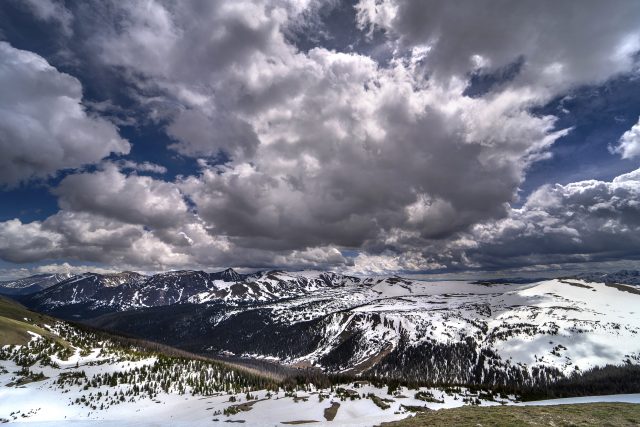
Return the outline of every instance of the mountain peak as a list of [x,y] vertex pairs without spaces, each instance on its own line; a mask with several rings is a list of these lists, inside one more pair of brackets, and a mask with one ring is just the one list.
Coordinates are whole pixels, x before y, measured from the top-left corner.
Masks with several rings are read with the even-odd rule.
[[224,281],[235,281],[233,282],[241,281],[243,276],[235,271],[233,268],[228,268],[218,273],[217,272]]

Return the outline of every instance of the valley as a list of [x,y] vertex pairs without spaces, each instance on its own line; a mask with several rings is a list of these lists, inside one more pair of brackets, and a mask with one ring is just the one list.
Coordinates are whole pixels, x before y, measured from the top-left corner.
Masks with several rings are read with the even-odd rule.
[[575,278],[546,280],[532,283],[477,283],[458,281],[419,281],[396,277],[362,278],[317,272],[287,273],[274,271],[245,275],[227,270],[219,273],[175,272],[147,277],[132,273],[108,276],[90,274],[74,277],[42,291],[22,297],[22,302],[34,310],[134,337],[155,341],[202,355],[261,359],[291,366],[314,367],[328,373],[368,374],[395,379],[409,378],[426,383],[456,383],[492,386],[535,386],[598,366],[637,363],[640,359],[640,318],[637,314],[640,292],[632,285],[590,282]]

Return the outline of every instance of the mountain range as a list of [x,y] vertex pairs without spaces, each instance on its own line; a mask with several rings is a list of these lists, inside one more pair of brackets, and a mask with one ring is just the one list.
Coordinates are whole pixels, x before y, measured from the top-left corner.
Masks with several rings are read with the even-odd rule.
[[358,277],[326,272],[294,272],[272,271],[244,274],[228,269],[220,272],[180,271],[149,275],[127,272],[112,274],[89,273],[64,278],[42,290],[15,297],[33,310],[126,335],[151,340],[203,355],[265,361],[300,368],[314,368],[322,371],[403,379],[407,378],[434,383],[459,383],[518,387],[545,384],[597,366],[636,363],[640,362],[640,316],[636,313],[640,303],[640,288],[617,281],[635,276],[629,272],[544,280],[528,283],[524,281],[426,281],[397,277]]
[[34,275],[24,278],[13,280],[0,281],[0,294],[9,295],[28,295],[48,288],[56,284],[66,280],[72,277],[72,275],[64,273],[62,274],[42,274]]
[[593,281],[575,277],[544,280],[454,281],[426,281],[397,277],[357,277],[324,272],[293,272],[274,271],[240,274],[230,269],[221,272],[181,271],[150,275],[131,272],[31,278],[4,284],[8,290],[25,289],[25,295],[12,295],[36,311],[0,296],[0,383],[3,387],[0,422],[46,421],[56,425],[70,420],[103,422],[107,425],[157,425],[176,419],[190,425],[234,422],[255,425],[297,424],[311,421],[365,426],[401,419],[415,412],[469,405],[511,405],[522,399],[637,392],[640,388],[638,321],[639,288],[598,274]]

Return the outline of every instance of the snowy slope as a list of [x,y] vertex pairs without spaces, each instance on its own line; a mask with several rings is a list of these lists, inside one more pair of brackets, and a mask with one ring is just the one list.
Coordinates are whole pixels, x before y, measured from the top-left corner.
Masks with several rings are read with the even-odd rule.
[[[411,407],[441,408],[454,407],[469,403],[488,405],[513,402],[515,397],[483,395],[461,388],[452,390],[400,388],[392,392],[365,382],[348,383],[329,389],[317,389],[311,385],[304,385],[294,392],[280,388],[260,389],[259,384],[240,371],[232,371],[218,364],[170,357],[120,345],[60,322],[42,325],[54,337],[47,339],[33,332],[31,342],[21,346],[5,346],[0,349],[0,422],[20,423],[28,421],[32,425],[56,425],[76,422],[82,425],[95,422],[101,425],[224,425],[228,422],[244,422],[250,425],[262,426],[307,420],[325,422],[331,425],[364,426],[400,419],[413,414]],[[333,407],[335,411],[332,416],[327,415],[326,410]],[[58,339],[65,345],[56,345]]]
[[344,294],[316,295],[314,300],[306,298],[274,307],[275,318],[287,322],[303,321],[318,317],[329,318],[323,343],[314,353],[296,359],[316,363],[340,343],[338,339],[346,331],[362,333],[362,344],[352,356],[349,365],[356,365],[389,347],[397,348],[402,337],[414,347],[424,343],[438,343],[445,344],[471,337],[482,347],[492,350],[504,361],[529,367],[544,366],[556,368],[566,375],[577,368],[583,370],[608,363],[620,364],[628,360],[635,363],[640,362],[640,314],[640,294],[599,283],[551,280],[527,285],[503,285],[481,286],[460,282],[413,283],[410,288],[386,283],[379,283],[365,290],[358,288]]
[[[534,368],[546,369],[555,376],[604,365],[640,362],[640,317],[637,313],[640,302],[640,295],[622,287],[571,280],[552,280],[530,284],[480,286],[466,282],[413,282],[409,284],[383,280],[333,288],[324,288],[310,294],[260,307],[269,314],[273,330],[311,324],[320,329],[317,345],[309,352],[280,358],[283,362],[301,366],[315,365],[334,371],[354,372],[354,368],[371,369],[381,357],[397,351],[424,348],[427,353],[435,346],[448,346],[471,339],[478,346],[469,363],[478,363],[478,355],[483,349],[499,369],[507,370],[513,367],[530,372]],[[266,351],[248,350],[246,356],[258,356],[279,357],[279,351]],[[220,324],[228,328],[236,314],[231,313],[229,320]]]
[[[485,391],[472,392],[465,388],[446,389],[401,387],[392,392],[363,381],[342,384],[329,389],[317,389],[309,384],[296,391],[253,389],[249,396],[244,392],[226,391],[202,393],[187,385],[184,391],[175,386],[148,396],[145,392],[131,394],[135,386],[143,390],[155,381],[127,379],[127,375],[135,369],[163,369],[157,358],[125,352],[109,346],[107,342],[92,342],[105,345],[89,349],[73,346],[70,356],[63,358],[55,357],[49,362],[38,361],[28,369],[32,372],[43,373],[45,377],[18,385],[16,381],[22,368],[5,349],[0,364],[0,421],[40,426],[83,425],[110,426],[176,426],[227,425],[234,422],[252,426],[271,426],[313,420],[315,425],[340,426],[370,426],[411,416],[418,407],[434,410],[472,404],[485,406],[505,404],[519,404],[514,396],[495,396]],[[625,402],[640,403],[640,394],[629,395],[586,397],[523,403],[529,405],[540,405],[597,402]],[[112,384],[94,384],[91,379],[102,375],[118,375],[118,380]],[[55,325],[49,329],[55,333],[74,334],[73,330],[60,325]],[[181,376],[198,376],[198,370],[188,370],[180,371]],[[33,354],[41,338],[35,334],[31,343]],[[326,411],[333,407],[335,411],[332,417]],[[244,410],[229,411],[239,406]],[[13,348],[12,355],[19,349]]]
[[7,281],[0,281],[0,294],[11,295],[25,295],[37,292],[50,287],[65,280],[66,280],[73,276],[69,274],[39,274],[20,279]]
[[[118,311],[113,316],[137,330],[150,325],[165,319],[150,339],[174,334],[177,342],[190,342],[197,336],[203,346],[296,366],[316,366],[331,372],[372,373],[382,376],[462,383],[531,385],[541,378],[554,379],[598,365],[640,363],[640,292],[637,287],[572,279],[550,280],[526,284],[477,284],[461,281],[439,282],[416,281],[398,278],[355,278],[316,272],[296,273],[270,272],[247,275],[227,273],[176,272],[153,276],[120,275],[103,278],[84,275],[57,286],[64,291],[71,289],[74,300],[94,301],[85,294],[95,288],[94,296],[111,289],[113,301],[125,301],[123,291],[137,286],[136,310]],[[3,347],[0,351],[0,419],[56,425],[67,423],[110,425],[228,425],[228,420],[249,425],[279,425],[283,422],[315,421],[328,425],[367,426],[411,416],[410,407],[447,408],[469,403],[489,404],[514,403],[514,396],[502,398],[465,389],[403,388],[389,395],[387,390],[359,381],[320,391],[308,385],[292,394],[282,389],[269,391],[236,372],[203,362],[168,360],[156,354],[128,350],[54,320],[38,326],[49,338],[31,332],[28,346]],[[195,294],[227,291],[225,297],[188,303]],[[585,401],[640,401],[638,394],[624,397],[592,398]],[[162,305],[137,310],[149,298],[160,298]],[[338,407],[333,422],[325,419],[325,410]],[[256,287],[255,293],[234,291],[235,286]],[[180,321],[168,317],[180,307]],[[141,286],[152,278],[155,282],[146,290]],[[576,403],[585,397],[556,402]],[[26,314],[13,320],[31,321]],[[68,345],[56,346],[55,336]],[[418,392],[431,399],[420,400]],[[125,306],[114,302],[118,310]]]

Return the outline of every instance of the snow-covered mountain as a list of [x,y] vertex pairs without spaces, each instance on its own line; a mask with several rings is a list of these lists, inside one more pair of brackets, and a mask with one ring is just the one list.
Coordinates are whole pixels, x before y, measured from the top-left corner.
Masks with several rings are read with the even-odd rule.
[[541,384],[598,366],[640,362],[640,289],[625,284],[593,282],[572,278],[525,283],[504,283],[453,281],[430,282],[396,277],[376,277],[362,278],[319,272],[290,273],[273,271],[244,275],[226,269],[218,273],[183,271],[146,276],[130,273],[103,276],[90,274],[75,277],[26,298],[25,303],[36,310],[71,319],[79,319],[96,326],[157,341],[198,353],[235,355],[270,360],[298,367],[315,366],[327,371],[415,379],[433,382],[517,386]]
[[339,287],[359,283],[361,279],[329,273],[316,273],[292,274],[276,271],[268,271],[247,275],[239,274],[231,268],[220,272],[208,273],[201,271],[175,271],[148,276],[130,272],[111,274],[88,273],[72,277],[52,287],[24,298],[25,303],[36,310],[69,317],[69,313],[81,318],[90,317],[100,314],[149,307],[165,306],[180,303],[195,303],[222,302],[231,304],[246,303],[261,303],[297,297],[311,293],[323,288]]
[[636,270],[622,270],[615,272],[592,272],[584,273],[573,276],[575,278],[593,282],[612,283],[616,283],[632,285],[640,285],[640,271]]
[[231,423],[266,426],[306,423],[309,419],[334,425],[368,426],[407,417],[419,411],[468,405],[496,405],[513,403],[515,396],[494,393],[489,390],[471,390],[465,387],[441,389],[429,387],[389,387],[364,381],[333,383],[289,382],[273,374],[181,353],[169,348],[149,350],[149,344],[89,330],[29,311],[13,302],[0,297],[0,377],[0,423],[42,422],[48,425],[67,425],[74,422],[80,425],[120,426],[197,425],[227,425]]
[[50,287],[72,277],[72,275],[67,273],[62,273],[58,274],[40,274],[14,280],[0,281],[0,294],[11,295],[25,295],[37,292]]

